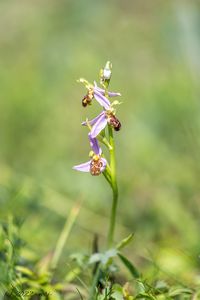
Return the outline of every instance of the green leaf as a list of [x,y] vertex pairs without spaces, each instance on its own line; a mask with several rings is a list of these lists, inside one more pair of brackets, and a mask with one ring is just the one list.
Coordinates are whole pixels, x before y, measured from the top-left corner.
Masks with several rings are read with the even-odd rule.
[[26,267],[22,266],[16,266],[16,270],[22,274],[32,277],[31,276],[35,275],[34,274],[31,270]]
[[80,273],[81,273],[81,269],[79,267],[75,267],[75,268],[69,271],[66,276],[65,279],[67,282],[71,282],[76,278],[77,278]]
[[112,299],[118,300],[122,300],[124,299],[123,294],[123,289],[120,285],[116,284],[115,283],[112,287]]
[[112,293],[112,299],[119,300],[124,300],[123,293],[122,293],[119,291],[114,291],[116,292]]
[[119,253],[118,254],[118,255],[122,262],[130,272],[133,276],[135,278],[139,278],[140,276],[140,275],[137,269],[126,257]]
[[185,294],[192,294],[193,292],[191,289],[187,288],[178,287],[174,289],[169,292],[169,295],[172,297]]
[[166,282],[162,280],[160,280],[156,282],[155,288],[158,293],[165,292],[166,292],[170,289],[169,288]]
[[138,294],[143,293],[145,293],[146,289],[144,283],[142,281],[138,280],[137,283],[137,292]]
[[131,234],[127,237],[122,240],[116,247],[117,250],[121,250],[122,249],[129,244],[132,240],[134,235],[132,234],[134,233]]
[[140,299],[140,298],[144,299],[148,299],[155,300],[157,299],[153,296],[149,294],[145,293],[141,293],[139,294],[134,298],[136,299]]

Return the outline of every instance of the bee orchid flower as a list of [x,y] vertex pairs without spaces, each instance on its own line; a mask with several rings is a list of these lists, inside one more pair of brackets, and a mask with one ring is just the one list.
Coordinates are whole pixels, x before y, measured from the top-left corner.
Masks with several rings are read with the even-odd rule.
[[[106,109],[108,110],[111,104],[110,102],[105,96],[106,93],[105,90],[97,86],[96,82],[94,82],[94,85],[89,84],[85,79],[80,79],[79,81],[85,84],[86,87],[88,91],[86,95],[83,97],[82,102],[82,106],[85,107],[91,104],[93,99],[96,99],[97,102]],[[108,96],[111,97],[121,96],[121,94],[116,92],[108,92]]]
[[102,157],[102,151],[100,147],[96,138],[92,138],[90,132],[88,135],[90,143],[91,148],[92,150],[90,154],[91,159],[88,161],[79,165],[74,166],[73,169],[78,171],[85,172],[90,172],[91,175],[96,176],[100,175],[105,169],[107,164],[107,163],[106,159]]
[[119,131],[121,127],[121,123],[120,122],[116,117],[113,111],[111,110],[105,110],[98,115],[98,116],[91,120],[82,122],[83,127],[84,126],[87,126],[88,124],[93,127],[92,128],[90,133],[92,138],[94,138],[98,136],[99,134],[106,126],[108,124],[113,127],[115,131]]

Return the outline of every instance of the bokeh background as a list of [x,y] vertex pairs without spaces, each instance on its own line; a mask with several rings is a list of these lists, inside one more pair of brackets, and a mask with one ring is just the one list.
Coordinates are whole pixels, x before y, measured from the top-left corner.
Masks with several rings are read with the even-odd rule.
[[122,93],[123,104],[118,108],[118,115],[122,123],[122,130],[116,134],[118,176],[120,195],[117,222],[116,242],[133,231],[135,235],[133,243],[126,251],[128,256],[146,276],[161,276],[188,284],[199,280],[200,226],[199,182],[200,172],[200,110],[199,101],[200,87],[199,83],[200,69],[200,6],[198,1],[158,1],[127,1],[97,1],[87,0],[83,1],[23,0],[19,1],[1,0],[0,5],[0,210],[0,218],[4,223],[11,214],[21,223],[21,235],[27,244],[27,249],[39,258],[53,250],[64,223],[74,202],[81,201],[81,209],[66,246],[63,261],[72,251],[90,253],[94,233],[98,233],[103,245],[107,233],[111,203],[111,192],[103,176],[98,178],[73,171],[72,166],[87,160],[89,148],[86,129],[81,127],[81,121],[88,117],[94,117],[100,108],[95,103],[92,108],[82,109],[81,100],[85,93],[84,87],[76,82],[77,78],[84,77],[91,81],[98,80],[99,69],[110,59],[113,64],[113,73],[111,89]]

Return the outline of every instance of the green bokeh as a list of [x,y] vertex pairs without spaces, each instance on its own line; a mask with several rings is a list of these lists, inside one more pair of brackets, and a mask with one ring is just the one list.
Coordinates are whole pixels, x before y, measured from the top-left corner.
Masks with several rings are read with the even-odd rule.
[[89,149],[86,129],[80,126],[82,120],[96,115],[99,111],[98,105],[94,104],[92,108],[84,109],[80,105],[85,89],[75,81],[80,77],[84,77],[91,81],[98,80],[99,69],[110,59],[113,64],[113,73],[111,89],[121,91],[123,104],[118,108],[118,115],[122,123],[122,130],[116,135],[118,175],[120,194],[116,240],[120,240],[130,232],[135,232],[135,239],[132,245],[127,251],[129,257],[134,259],[141,268],[150,270],[154,268],[150,260],[158,265],[158,272],[167,274],[173,278],[177,275],[188,282],[198,274],[200,245],[199,240],[200,193],[199,186],[200,164],[200,108],[199,104],[200,94],[199,82],[200,70],[199,56],[200,46],[199,24],[200,17],[199,4],[192,1],[90,1],[60,1],[46,0],[14,1],[0,1],[0,142],[0,216],[3,221],[11,213],[23,222],[22,235],[29,247],[41,255],[53,249],[70,208],[77,199],[82,199],[82,209],[65,250],[66,254],[72,251],[90,251],[93,234],[98,231],[103,243],[107,232],[111,201],[111,193],[103,177],[95,178],[72,170],[72,165],[86,161]]

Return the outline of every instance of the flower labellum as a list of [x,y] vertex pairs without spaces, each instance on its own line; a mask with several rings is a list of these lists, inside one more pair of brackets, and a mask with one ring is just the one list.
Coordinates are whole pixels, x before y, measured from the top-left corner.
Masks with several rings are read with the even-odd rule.
[[90,171],[91,175],[96,176],[101,174],[103,166],[103,162],[102,160],[98,155],[94,155],[90,163]]
[[120,122],[113,113],[109,113],[107,116],[107,120],[108,124],[109,124],[113,127],[115,131],[119,131],[121,127],[121,123]]
[[82,106],[85,107],[88,105],[90,105],[92,100],[94,96],[94,93],[92,88],[90,88],[89,87],[88,92],[84,97],[82,100]]

